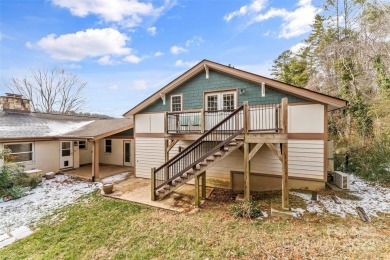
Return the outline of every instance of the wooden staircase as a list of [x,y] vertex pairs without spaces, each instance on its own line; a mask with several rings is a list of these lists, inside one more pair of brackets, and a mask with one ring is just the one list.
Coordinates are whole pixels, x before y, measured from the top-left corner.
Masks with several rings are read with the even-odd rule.
[[174,179],[173,181],[166,184],[161,188],[157,190],[158,198],[161,199],[167,195],[174,191],[184,184],[191,180],[195,177],[201,174],[237,149],[243,146],[243,137],[237,137],[225,145],[218,151],[217,151],[203,161],[197,164],[192,168],[186,172],[182,175]]
[[244,145],[244,140],[243,136],[244,128],[244,123],[242,118],[243,106],[241,106],[204,134],[182,151],[159,167],[151,169],[151,200],[161,199],[192,179],[202,174],[208,169],[237,149]]

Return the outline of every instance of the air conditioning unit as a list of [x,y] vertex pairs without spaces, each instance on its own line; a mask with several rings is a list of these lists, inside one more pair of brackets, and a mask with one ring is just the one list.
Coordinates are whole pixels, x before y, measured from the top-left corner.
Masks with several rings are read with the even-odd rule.
[[335,185],[342,189],[350,190],[350,176],[347,174],[337,171],[334,172],[334,177],[333,181]]

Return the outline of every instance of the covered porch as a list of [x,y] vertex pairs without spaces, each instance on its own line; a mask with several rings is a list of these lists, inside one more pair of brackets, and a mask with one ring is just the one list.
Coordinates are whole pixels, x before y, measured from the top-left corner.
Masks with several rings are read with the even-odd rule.
[[73,176],[93,181],[98,181],[111,176],[123,173],[128,173],[132,174],[134,172],[133,139],[133,129],[134,125],[132,119],[108,119],[106,120],[97,120],[91,123],[88,128],[84,128],[66,135],[69,139],[75,137],[80,141],[74,142],[74,159],[77,163],[75,169],[63,169],[69,174]]

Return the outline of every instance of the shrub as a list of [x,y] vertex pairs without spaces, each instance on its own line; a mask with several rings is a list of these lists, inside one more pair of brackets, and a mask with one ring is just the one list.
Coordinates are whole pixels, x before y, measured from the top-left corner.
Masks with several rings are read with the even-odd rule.
[[19,185],[16,185],[11,188],[7,190],[9,196],[13,199],[17,199],[23,197],[26,193],[27,189]]
[[368,144],[350,149],[349,154],[348,165],[346,165],[345,156],[335,156],[335,166],[337,170],[339,170],[353,173],[367,180],[386,184],[390,184],[390,137],[382,137],[381,139],[375,140]]
[[234,216],[238,217],[247,218],[247,219],[251,218],[255,218],[262,217],[263,215],[261,210],[257,203],[254,201],[246,201],[241,203],[235,204],[231,207],[231,212]]
[[14,199],[24,196],[27,190],[25,187],[29,187],[34,188],[38,186],[40,182],[40,177],[30,177],[24,172],[24,168],[22,166],[15,164],[4,164],[0,169],[0,198],[5,196],[9,196]]

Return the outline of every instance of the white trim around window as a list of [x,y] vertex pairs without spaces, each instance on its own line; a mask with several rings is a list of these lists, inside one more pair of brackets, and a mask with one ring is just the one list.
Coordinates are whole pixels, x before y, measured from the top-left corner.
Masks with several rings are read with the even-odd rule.
[[30,162],[34,161],[34,143],[32,142],[23,142],[19,143],[6,143],[3,145],[4,149],[10,149],[11,151],[10,156],[11,161],[17,163],[21,163]]
[[[183,111],[183,94],[175,94],[170,96],[170,111],[173,112],[179,112]],[[180,102],[177,101],[178,97],[180,97]],[[180,106],[180,109],[177,108]]]

